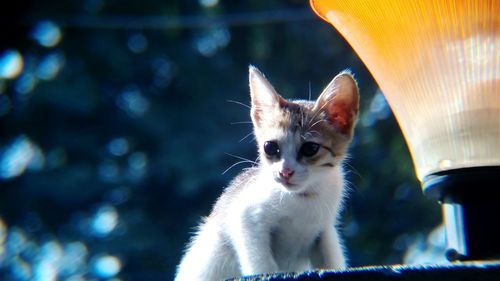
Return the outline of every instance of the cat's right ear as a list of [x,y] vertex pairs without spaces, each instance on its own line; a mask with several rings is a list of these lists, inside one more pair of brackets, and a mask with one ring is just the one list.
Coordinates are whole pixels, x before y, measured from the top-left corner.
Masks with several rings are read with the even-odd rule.
[[265,114],[273,111],[278,110],[285,105],[286,101],[278,94],[269,82],[261,72],[254,66],[250,65],[249,68],[249,80],[251,99],[251,117],[254,124],[259,127],[262,123],[262,120],[265,119]]
[[317,111],[319,110],[324,112],[329,123],[335,126],[341,133],[352,137],[355,123],[356,123],[359,109],[359,92],[356,81],[350,71],[343,71],[333,79],[319,96],[313,110]]

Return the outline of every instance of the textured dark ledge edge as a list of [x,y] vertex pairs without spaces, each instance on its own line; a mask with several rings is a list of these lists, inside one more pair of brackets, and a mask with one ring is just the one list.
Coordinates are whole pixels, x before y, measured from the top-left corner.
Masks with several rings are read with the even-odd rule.
[[340,271],[314,271],[299,273],[285,273],[267,274],[243,278],[229,279],[235,281],[307,281],[317,280],[340,281],[413,281],[417,280],[434,281],[446,281],[450,280],[469,281],[500,281],[500,260],[496,261],[480,262],[469,262],[455,263],[436,265],[403,265],[381,266],[358,267]]

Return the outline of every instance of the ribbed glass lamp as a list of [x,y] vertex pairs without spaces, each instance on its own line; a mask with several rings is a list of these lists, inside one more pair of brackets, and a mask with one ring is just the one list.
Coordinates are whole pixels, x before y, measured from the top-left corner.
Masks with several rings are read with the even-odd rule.
[[[437,196],[443,204],[451,259],[480,259],[500,256],[500,232],[494,229],[498,223],[500,215],[500,133],[500,0],[310,0],[311,6],[318,15],[332,24],[349,43],[368,68],[379,85],[396,117],[411,152],[417,176],[421,182],[425,193]],[[487,231],[493,232],[490,242]]]

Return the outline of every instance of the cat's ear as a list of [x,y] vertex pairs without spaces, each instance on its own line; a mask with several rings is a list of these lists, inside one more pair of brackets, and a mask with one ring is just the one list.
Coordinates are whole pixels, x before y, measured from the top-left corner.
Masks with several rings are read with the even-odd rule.
[[252,120],[255,125],[260,126],[264,118],[265,120],[265,114],[269,114],[271,112],[279,109],[285,105],[286,101],[278,94],[269,82],[261,72],[257,68],[253,66],[249,66],[249,80],[251,100],[251,116]]
[[359,108],[359,93],[357,84],[352,74],[348,71],[343,71],[334,78],[323,91],[318,98],[313,110],[325,112],[324,113],[330,124],[334,125],[341,133],[350,136],[352,135],[354,126],[357,119]]

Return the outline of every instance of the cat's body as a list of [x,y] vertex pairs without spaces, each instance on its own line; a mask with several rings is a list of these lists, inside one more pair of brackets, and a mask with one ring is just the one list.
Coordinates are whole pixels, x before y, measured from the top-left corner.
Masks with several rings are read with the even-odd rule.
[[301,271],[316,268],[340,269],[347,267],[340,238],[334,225],[337,221],[345,190],[343,174],[341,165],[351,138],[358,111],[358,94],[355,82],[349,73],[341,73],[330,83],[316,102],[306,101],[287,101],[281,98],[258,70],[250,66],[250,84],[252,99],[252,119],[261,159],[258,165],[245,171],[235,178],[217,201],[212,212],[200,226],[178,268],[175,281],[200,280],[221,280],[233,277],[263,273]]

